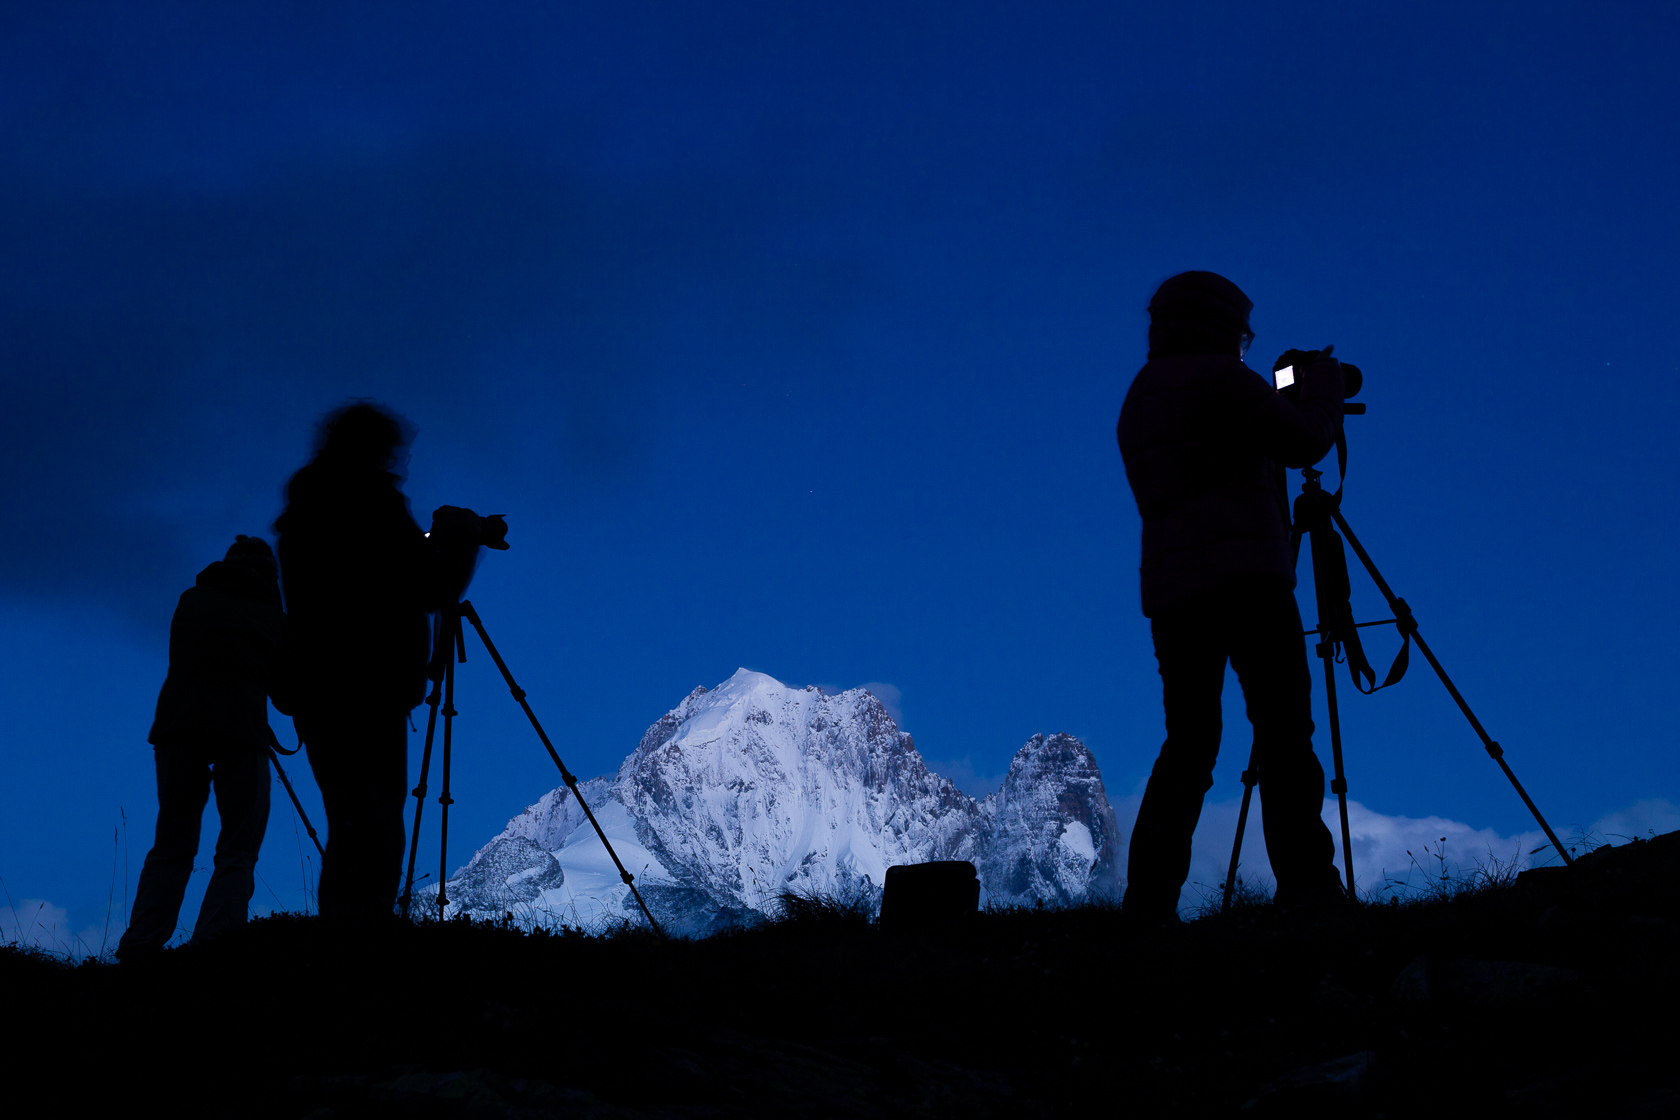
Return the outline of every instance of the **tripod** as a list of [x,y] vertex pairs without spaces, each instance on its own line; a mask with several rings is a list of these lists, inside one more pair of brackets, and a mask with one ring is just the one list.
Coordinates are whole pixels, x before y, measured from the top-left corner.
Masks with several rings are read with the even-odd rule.
[[466,662],[462,618],[470,622],[574,797],[588,819],[651,927],[663,937],[664,931],[652,915],[634,884],[634,877],[624,867],[578,787],[577,779],[565,766],[530,705],[525,691],[517,684],[470,601],[460,600],[440,610],[434,624],[433,662],[429,674],[433,686],[426,702],[430,708],[418,784],[412,791],[416,803],[404,891],[399,903],[403,917],[410,916],[421,820],[441,701],[443,724],[440,797],[441,815],[437,910],[440,921],[446,911],[448,814],[451,803],[450,786],[453,717],[458,714],[453,702],[455,664]]
[[[1338,799],[1346,892],[1353,898],[1355,889],[1341,733],[1333,668],[1336,661],[1345,659],[1356,690],[1368,694],[1398,682],[1407,669],[1409,647],[1414,642],[1480,739],[1484,748],[1504,773],[1566,865],[1574,862],[1505,759],[1502,747],[1492,739],[1423,638],[1408,603],[1394,594],[1340,511],[1341,490],[1326,493],[1319,481],[1323,473],[1309,466],[1303,470],[1303,486],[1294,508],[1291,543],[1297,557],[1303,535],[1310,541],[1318,624],[1305,635],[1319,635],[1315,650],[1323,665],[1334,774],[1330,787]],[[1342,539],[1344,535],[1395,616],[1370,622],[1355,622],[1349,600],[1351,591]],[[1359,628],[1395,624],[1404,641],[1383,683],[1378,686],[1357,634]],[[1252,749],[1249,764],[1241,776],[1244,789],[1230,864],[1223,888],[1222,910],[1230,906],[1253,789],[1259,778],[1256,753]],[[1341,458],[1345,473],[1345,444],[1340,444]]]

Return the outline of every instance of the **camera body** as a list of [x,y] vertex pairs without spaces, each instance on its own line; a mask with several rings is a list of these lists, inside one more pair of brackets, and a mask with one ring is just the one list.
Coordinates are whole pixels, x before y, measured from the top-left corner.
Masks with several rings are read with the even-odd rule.
[[[1274,388],[1293,403],[1299,403],[1300,391],[1298,371],[1303,371],[1314,362],[1332,356],[1334,346],[1329,345],[1317,351],[1288,350],[1278,357],[1273,367]],[[1363,374],[1359,367],[1345,361],[1339,361],[1344,375],[1344,400],[1356,396],[1362,388]],[[1343,404],[1345,414],[1365,414],[1365,404]]]
[[483,548],[505,550],[509,547],[505,539],[508,528],[503,515],[481,516],[464,507],[442,506],[434,511],[431,530],[427,535],[435,559],[440,589],[446,601],[458,601],[471,582]]

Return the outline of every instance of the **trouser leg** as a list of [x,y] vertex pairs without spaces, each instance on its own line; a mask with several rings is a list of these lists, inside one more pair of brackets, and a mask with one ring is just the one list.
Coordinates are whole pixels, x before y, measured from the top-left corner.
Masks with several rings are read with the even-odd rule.
[[1179,895],[1190,868],[1192,838],[1212,776],[1222,731],[1221,696],[1226,659],[1217,611],[1201,611],[1192,606],[1152,620],[1155,650],[1162,679],[1167,736],[1148,782],[1129,847],[1127,888],[1123,909],[1146,916],[1166,916],[1176,912]]
[[1316,898],[1338,891],[1332,837],[1322,820],[1325,785],[1323,769],[1312,747],[1311,676],[1297,603],[1291,590],[1281,587],[1255,592],[1246,598],[1233,631],[1231,658],[1246,698],[1248,716],[1254,728],[1257,765],[1259,770],[1262,820],[1267,849],[1277,883],[1277,900],[1284,903]]
[[213,763],[212,774],[220,827],[216,847],[214,872],[203,901],[192,939],[195,945],[246,922],[255,883],[254,871],[269,819],[271,786],[267,752],[251,748],[229,748]]
[[304,728],[310,763],[321,790],[327,816],[328,836],[318,894],[321,916],[337,918],[373,917],[391,914],[400,882],[406,835],[403,813],[407,791],[407,720],[402,712],[351,712],[311,718]]
[[180,909],[199,843],[203,813],[211,783],[210,767],[204,753],[183,745],[154,747],[159,806],[154,843],[144,861],[129,922],[116,951],[118,958],[163,948],[175,931]]

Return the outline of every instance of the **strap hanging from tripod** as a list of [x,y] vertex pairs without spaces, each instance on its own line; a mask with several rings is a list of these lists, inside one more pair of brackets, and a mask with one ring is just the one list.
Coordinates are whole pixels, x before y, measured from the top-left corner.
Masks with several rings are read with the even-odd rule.
[[1345,429],[1338,428],[1335,440],[1338,465],[1338,485],[1331,498],[1332,504],[1338,507],[1343,493],[1348,460],[1348,449],[1346,440]]
[[[1318,586],[1320,640],[1331,643],[1332,650],[1341,649],[1355,690],[1368,695],[1399,682],[1408,668],[1411,634],[1402,626],[1402,645],[1382,683],[1376,684],[1376,674],[1363,649],[1351,605],[1351,588],[1343,539],[1333,525],[1331,511],[1339,507],[1341,485],[1333,495],[1315,487],[1304,490],[1296,499],[1291,536],[1292,555],[1297,562],[1303,535],[1311,541],[1314,576]],[[1345,471],[1345,440],[1338,436],[1338,460]]]
[[309,819],[297,794],[279,760],[279,756],[296,754],[302,746],[301,738],[298,747],[288,752],[283,748],[271,727],[268,728],[270,742],[268,746],[269,758],[295,809],[309,837],[316,848],[319,856],[324,860],[324,848],[319,839],[316,831]]
[[281,745],[280,741],[270,725],[267,729],[270,741],[269,747],[281,755],[289,757],[295,755],[301,751],[304,745],[300,732],[296,731],[296,726],[294,721],[294,732],[297,738],[297,744],[294,748],[288,749]]

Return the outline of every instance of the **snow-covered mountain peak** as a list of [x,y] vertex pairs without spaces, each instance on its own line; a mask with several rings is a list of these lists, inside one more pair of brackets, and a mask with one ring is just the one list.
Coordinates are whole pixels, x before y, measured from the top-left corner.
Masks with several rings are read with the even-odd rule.
[[[649,729],[613,777],[584,783],[583,793],[656,914],[682,932],[703,932],[774,910],[785,891],[847,894],[877,901],[887,867],[936,859],[973,859],[995,901],[1067,900],[1108,886],[1118,836],[1093,757],[1072,735],[1036,736],[1015,756],[1002,789],[979,803],[931,770],[876,697],[861,687],[836,694],[788,686],[767,675],[742,668],[715,689],[697,688]],[[499,916],[507,909],[526,922],[589,922],[626,915],[627,892],[568,789],[554,789],[517,818],[451,881],[450,897],[469,912]]]
[[986,845],[981,878],[1008,896],[1037,898],[1064,903],[1095,893],[1117,897],[1120,884],[1118,825],[1107,800],[1097,762],[1083,742],[1070,734],[1035,735],[1014,755],[1001,789],[980,803],[990,831],[1011,837],[1014,842]]

